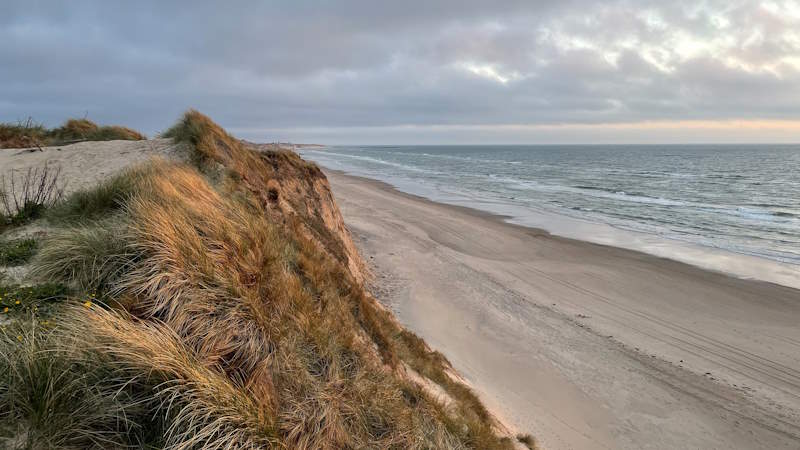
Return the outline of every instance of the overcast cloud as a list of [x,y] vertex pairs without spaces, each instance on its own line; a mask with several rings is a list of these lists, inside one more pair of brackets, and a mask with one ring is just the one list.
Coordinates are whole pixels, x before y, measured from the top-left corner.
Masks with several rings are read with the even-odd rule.
[[241,136],[261,140],[321,141],[330,143],[455,142],[566,142],[800,140],[800,2],[718,1],[429,1],[209,2],[4,1],[0,7],[0,120],[11,121],[31,116],[53,126],[67,117],[87,115],[98,122],[126,124],[152,134],[167,127],[188,107],[197,108]]

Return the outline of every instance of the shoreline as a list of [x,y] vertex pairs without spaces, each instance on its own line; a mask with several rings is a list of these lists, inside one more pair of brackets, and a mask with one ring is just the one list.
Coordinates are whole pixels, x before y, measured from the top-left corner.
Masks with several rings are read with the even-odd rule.
[[[325,170],[380,183],[407,195],[437,203],[466,208],[473,211],[492,215],[508,223],[543,231],[555,236],[601,245],[625,249],[688,264],[701,269],[718,272],[743,279],[765,281],[793,288],[800,289],[800,265],[726,248],[716,247],[668,236],[622,227],[606,222],[577,217],[555,211],[532,208],[521,208],[513,205],[494,202],[483,202],[479,199],[441,198],[429,193],[415,193],[413,188],[397,183],[377,179],[347,170],[331,169],[320,164]],[[484,207],[471,206],[466,203],[483,203]]]
[[636,251],[567,238],[506,221],[504,217],[462,206],[443,204],[397,190],[389,184],[325,169],[346,222],[367,262],[374,268],[376,296],[392,308],[404,324],[445,354],[478,391],[486,403],[522,432],[532,432],[546,448],[728,447],[733,448],[794,448],[800,440],[800,331],[800,290],[764,281],[747,280]]
[[[556,221],[583,223],[591,227],[603,227],[611,230],[618,235],[609,242],[600,242],[587,236],[580,236],[576,233],[560,233],[549,230],[544,226],[529,225],[515,216],[448,202],[441,201],[405,191],[388,182],[321,166],[325,172],[358,179],[368,183],[375,183],[383,188],[411,198],[457,209],[476,216],[490,218],[526,230],[532,230],[536,233],[545,233],[551,237],[633,252],[686,265],[690,267],[747,281],[762,282],[800,290],[800,267],[763,257],[715,247],[711,247],[661,236],[648,234],[640,231],[618,228],[610,224],[571,217],[550,212],[536,211],[531,215],[552,216],[557,216]],[[640,236],[670,243],[669,247],[691,252],[689,255],[680,255],[667,251],[665,255],[655,251],[646,251],[638,246],[626,245],[619,239],[623,236],[634,237]],[[758,271],[758,277],[750,270],[737,270],[737,266],[746,265],[749,261],[765,266]],[[724,264],[718,264],[721,259],[731,261]],[[783,269],[790,271],[784,275]],[[656,249],[657,244],[650,248]]]

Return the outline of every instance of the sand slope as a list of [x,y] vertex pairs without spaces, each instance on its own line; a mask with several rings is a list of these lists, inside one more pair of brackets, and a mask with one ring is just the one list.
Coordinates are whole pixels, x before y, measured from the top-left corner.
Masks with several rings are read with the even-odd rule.
[[444,353],[478,390],[489,405],[520,430],[530,430],[546,448],[800,448],[800,291],[772,284],[742,280],[635,252],[555,237],[539,231],[516,226],[475,211],[438,204],[397,192],[384,184],[327,171],[336,199],[365,258],[374,265],[376,294],[394,308],[402,322]]

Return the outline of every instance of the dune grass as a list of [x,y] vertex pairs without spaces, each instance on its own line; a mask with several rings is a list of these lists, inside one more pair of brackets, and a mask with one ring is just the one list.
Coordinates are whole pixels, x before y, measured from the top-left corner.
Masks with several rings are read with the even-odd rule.
[[48,136],[54,145],[76,141],[96,141],[119,140],[143,140],[147,137],[136,131],[126,127],[118,126],[99,126],[90,120],[84,119],[68,119],[62,126],[53,129],[49,131]]
[[[9,333],[0,344],[0,420],[5,424],[21,424],[0,429],[7,442],[53,443],[77,447],[239,448],[337,449],[342,448],[443,448],[512,449],[511,439],[496,436],[492,418],[472,391],[452,377],[448,361],[394,321],[391,315],[366,294],[347,264],[352,256],[321,215],[326,201],[319,184],[324,178],[319,169],[293,154],[250,151],[203,115],[191,110],[168,134],[191,145],[196,153],[196,167],[158,159],[66,200],[52,215],[60,226],[42,245],[32,264],[39,280],[65,285],[80,293],[97,293],[97,299],[64,307],[57,328],[41,336],[34,325]],[[443,404],[403,374],[407,366],[440,385],[451,399]]]
[[85,352],[85,346],[75,333],[81,331],[73,327],[66,331],[62,328],[58,334],[36,325],[35,321],[27,320],[18,325],[0,329],[0,375],[3,381],[0,385],[0,447],[12,449],[79,448],[118,448],[140,441],[135,435],[143,433],[142,426],[149,423],[144,406],[149,400],[149,396],[133,393],[135,383],[126,384],[127,380],[117,377],[101,352]]
[[62,225],[84,223],[101,219],[110,215],[122,208],[133,194],[137,185],[146,175],[141,167],[127,169],[101,182],[96,186],[86,189],[82,189],[74,192],[65,199],[49,208],[45,215],[50,222]]
[[100,126],[87,119],[69,119],[59,127],[49,129],[29,118],[25,121],[14,123],[0,123],[0,148],[24,148],[60,145],[83,141],[132,140],[145,140],[146,136],[130,128],[119,126]]
[[20,148],[40,146],[47,138],[48,131],[43,125],[33,121],[30,117],[26,120],[15,123],[0,123],[0,148]]
[[129,240],[125,239],[126,225],[123,218],[112,217],[103,221],[78,225],[52,231],[43,242],[42,248],[34,259],[32,273],[37,279],[55,281],[68,286],[76,290],[85,292],[104,293],[113,288],[117,280],[135,264],[137,254],[132,250]]

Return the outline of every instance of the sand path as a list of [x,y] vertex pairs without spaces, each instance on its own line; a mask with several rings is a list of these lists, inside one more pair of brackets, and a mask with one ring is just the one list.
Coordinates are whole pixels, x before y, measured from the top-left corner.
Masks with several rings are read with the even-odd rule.
[[800,291],[772,284],[738,279],[636,252],[552,236],[540,231],[516,226],[477,211],[443,205],[398,192],[385,184],[326,171],[346,222],[362,252],[375,271],[374,292],[394,309],[402,322],[444,353],[497,413],[521,431],[533,432],[544,448],[726,448],[800,449]]

